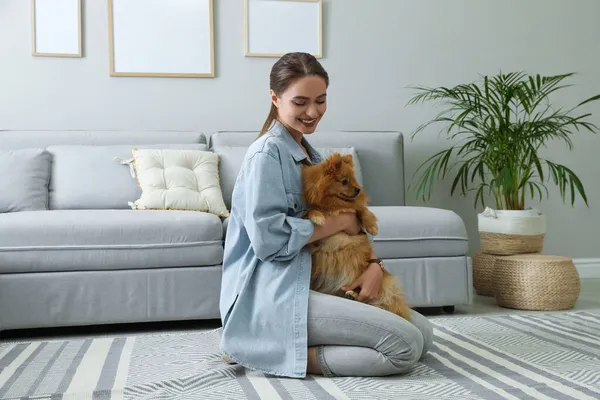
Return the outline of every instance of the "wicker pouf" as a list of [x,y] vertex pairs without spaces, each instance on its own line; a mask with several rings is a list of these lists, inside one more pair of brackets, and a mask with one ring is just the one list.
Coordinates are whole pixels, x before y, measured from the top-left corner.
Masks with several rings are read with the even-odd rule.
[[563,310],[573,308],[580,292],[580,280],[579,275],[571,259],[567,257],[536,254],[538,255],[518,255],[498,257],[495,263],[492,277],[493,289],[498,305],[509,308],[528,310]]
[[477,252],[473,258],[473,286],[477,294],[483,296],[493,296],[493,288],[491,282],[495,260],[499,257],[498,256],[481,252]]
[[499,255],[509,255],[531,253],[540,253],[543,249],[545,234],[529,235],[508,234],[487,232],[480,232],[480,250],[485,253]]

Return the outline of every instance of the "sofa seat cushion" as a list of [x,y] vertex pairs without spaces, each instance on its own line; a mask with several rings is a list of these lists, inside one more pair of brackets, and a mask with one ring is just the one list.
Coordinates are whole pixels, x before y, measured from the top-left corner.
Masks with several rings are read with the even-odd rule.
[[47,210],[0,214],[0,273],[110,270],[219,265],[223,255],[222,240],[223,227],[220,218],[212,214],[192,211],[158,210],[139,211],[131,210]]
[[468,254],[468,237],[465,225],[460,217],[452,211],[429,207],[397,206],[374,206],[369,208],[378,217],[379,230],[378,235],[373,238],[375,252],[379,258],[385,259],[402,258],[462,256]]

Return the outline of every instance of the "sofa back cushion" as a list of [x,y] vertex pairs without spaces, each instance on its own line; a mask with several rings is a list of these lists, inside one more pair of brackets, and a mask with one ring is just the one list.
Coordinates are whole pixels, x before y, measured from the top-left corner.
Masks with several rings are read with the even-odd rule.
[[[306,137],[310,144],[317,149],[346,148],[353,148],[359,160],[364,189],[371,199],[370,205],[379,206],[394,206],[405,205],[404,180],[403,135],[399,132],[389,131],[320,131]],[[226,147],[238,149],[226,156],[222,157],[221,177],[226,203],[231,198],[230,194],[246,148],[257,138],[258,132],[252,131],[220,131],[212,134],[209,139],[209,144],[213,151],[220,152]]]
[[134,148],[147,149],[207,150],[207,145],[198,143],[182,144],[163,143],[165,144],[136,144],[105,146],[73,145],[52,145],[47,147],[48,152],[52,155],[52,171],[49,190],[49,209],[130,209],[129,202],[133,202],[140,198],[142,192],[135,178],[131,176],[129,166],[117,162],[114,158],[130,159]]
[[0,213],[48,210],[48,189],[51,166],[51,155],[42,148],[30,148],[28,149],[6,150],[0,150]]
[[[227,207],[231,208],[231,201],[233,190],[239,171],[241,168],[247,150],[247,146],[215,145],[211,150],[219,155],[219,172],[221,189],[223,194],[223,198]],[[360,163],[355,149],[351,147],[341,148],[314,148],[324,157],[326,157],[334,152],[338,152],[342,154],[352,154],[354,163],[355,174],[358,182],[362,185],[363,181]]]
[[98,131],[76,130],[46,130],[42,131],[24,130],[0,130],[0,149],[39,148],[45,148],[51,145],[86,145],[105,146],[139,144],[144,145],[168,143],[175,144],[181,143],[188,144],[207,143],[206,137],[202,132],[180,131]]

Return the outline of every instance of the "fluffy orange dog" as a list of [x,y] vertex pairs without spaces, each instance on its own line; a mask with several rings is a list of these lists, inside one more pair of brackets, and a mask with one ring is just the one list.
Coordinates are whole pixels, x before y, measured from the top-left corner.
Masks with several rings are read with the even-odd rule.
[[[367,232],[375,236],[378,232],[377,218],[367,207],[368,196],[356,181],[352,156],[335,153],[321,163],[303,167],[302,175],[304,196],[308,204],[308,211],[305,217],[309,219],[317,225],[324,225],[326,216],[333,216],[345,212],[355,212]],[[311,289],[328,294],[344,296],[340,288],[353,282],[367,269],[372,249],[367,234],[349,235],[344,232],[340,232],[309,246],[312,256],[312,266]],[[379,298],[371,304],[410,320],[410,306],[406,303],[404,294],[394,276],[385,271]],[[353,290],[345,293],[346,298],[356,299],[357,295]]]

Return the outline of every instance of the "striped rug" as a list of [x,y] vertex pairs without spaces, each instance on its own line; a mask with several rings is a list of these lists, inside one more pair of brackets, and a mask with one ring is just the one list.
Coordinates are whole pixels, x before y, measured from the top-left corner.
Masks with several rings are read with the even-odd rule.
[[478,399],[600,399],[600,310],[574,312],[517,314],[500,316],[430,318],[435,327],[435,347],[408,375],[382,378],[337,378],[309,377],[305,379],[280,379],[247,370],[240,366],[223,364],[218,353],[219,331],[62,340],[0,343],[0,399],[266,399],[450,399],[455,400]]

